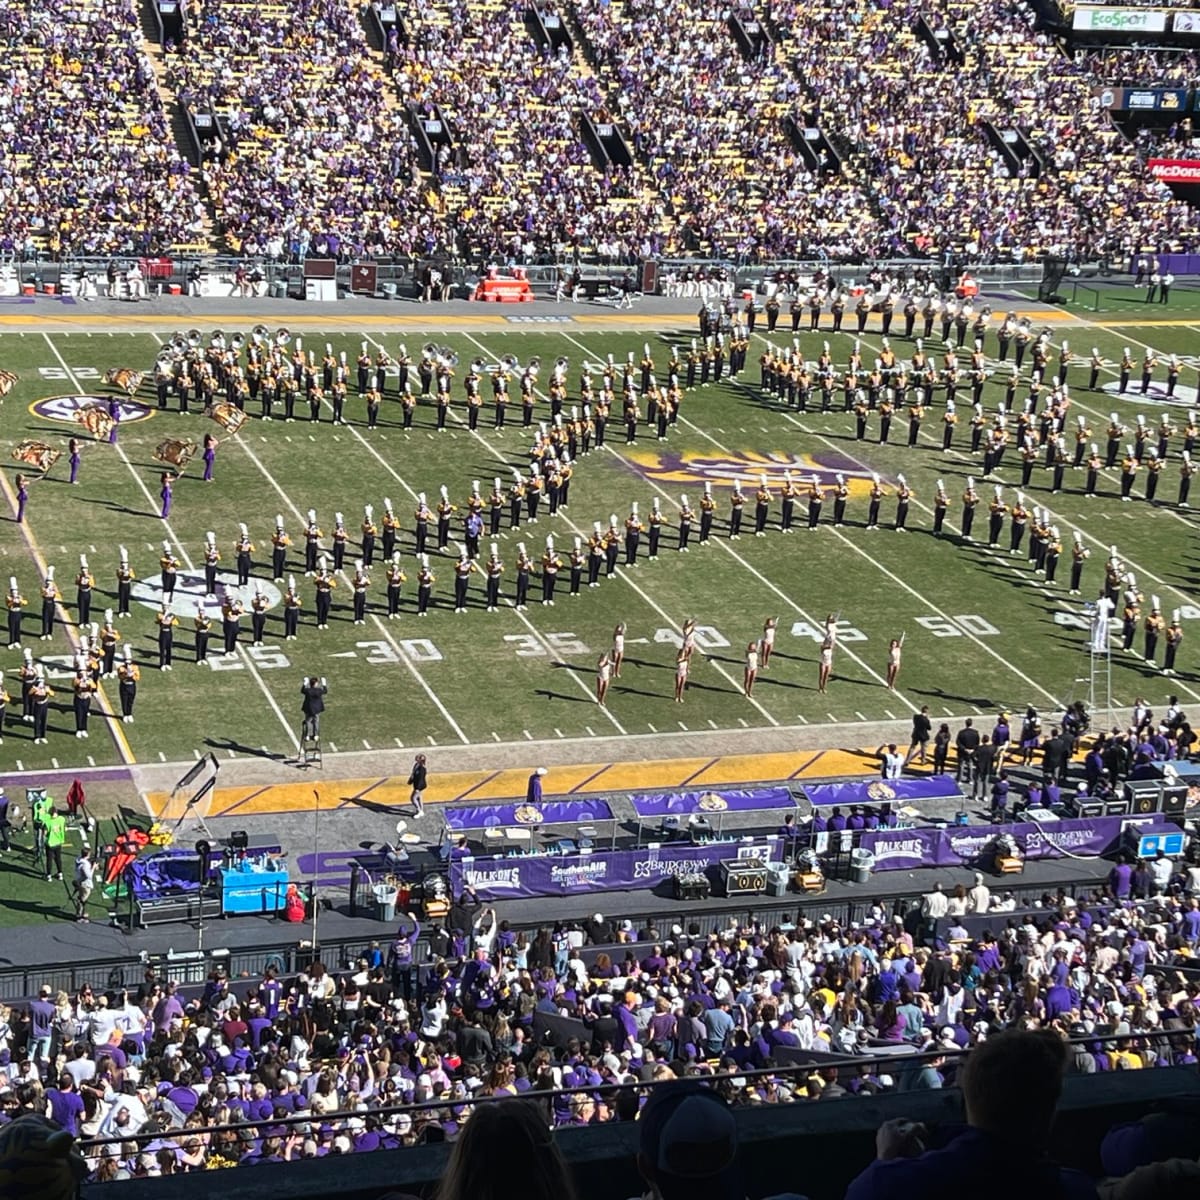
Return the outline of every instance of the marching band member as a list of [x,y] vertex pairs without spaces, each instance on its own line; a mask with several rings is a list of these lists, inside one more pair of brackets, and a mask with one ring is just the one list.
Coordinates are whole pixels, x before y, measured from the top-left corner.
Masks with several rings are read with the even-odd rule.
[[846,507],[850,490],[843,473],[839,472],[835,475],[835,485],[832,491],[834,502],[834,513],[833,522],[834,526],[842,526],[845,522]]
[[86,658],[84,667],[77,670],[73,683],[73,709],[75,724],[75,735],[78,740],[88,738],[88,721],[90,714],[92,699],[98,687],[86,671]]
[[394,512],[391,500],[386,497],[383,502],[384,513],[382,523],[382,554],[384,559],[391,559],[395,550],[400,524]]
[[305,576],[312,576],[317,568],[317,559],[320,552],[320,540],[323,534],[318,525],[315,509],[309,509],[307,513],[307,522],[304,533],[305,545]]
[[193,619],[194,643],[194,662],[199,663],[207,662],[209,640],[211,629],[211,621],[206,612],[203,602],[197,601],[195,605],[195,611]]
[[764,472],[760,477],[760,483],[756,495],[755,518],[755,537],[764,537],[772,495],[768,483],[768,476]]
[[360,526],[361,542],[361,555],[364,566],[369,567],[373,564],[375,546],[378,529],[373,518],[373,505],[364,505],[364,516]]
[[528,554],[524,543],[518,543],[516,567],[516,593],[515,606],[518,611],[524,611],[527,605],[528,591],[533,561]]
[[630,513],[624,524],[624,535],[625,565],[629,567],[636,566],[641,534],[644,528],[638,510],[638,502],[634,501],[631,505]]
[[658,557],[658,550],[663,526],[669,523],[666,517],[661,511],[659,498],[656,494],[651,500],[651,509],[648,520],[648,557],[650,561],[656,561]]
[[621,537],[618,528],[618,522],[616,514],[610,514],[609,525],[604,534],[605,570],[606,579],[616,573]]
[[459,546],[459,558],[455,564],[455,613],[467,613],[467,594],[470,575],[478,571],[478,567],[469,556],[465,546]]
[[425,492],[419,492],[417,498],[417,506],[414,514],[415,520],[415,553],[419,556],[427,552],[429,525],[433,515],[428,505]]
[[8,638],[8,645],[10,649],[21,649],[21,609],[27,606],[27,602],[21,595],[16,577],[12,576],[10,580],[10,586],[6,598]]
[[889,643],[885,677],[885,685],[888,690],[895,690],[895,685],[901,664],[903,638],[892,638]]
[[493,478],[493,488],[487,500],[489,516],[489,533],[490,537],[496,537],[500,534],[505,498],[500,477]]
[[569,577],[569,595],[576,597],[580,594],[583,570],[586,563],[586,556],[583,549],[583,542],[581,537],[577,535],[574,539],[573,547],[568,557]]
[[48,566],[43,584],[40,589],[41,603],[41,626],[40,641],[52,640],[56,605],[60,598],[60,594],[54,579],[55,567]]
[[552,535],[546,538],[545,549],[542,559],[542,606],[554,606],[554,596],[557,574],[562,565],[562,561],[555,549]]
[[1029,513],[1024,504],[1025,497],[1019,490],[1016,495],[1016,502],[1012,507],[1010,514],[1010,555],[1019,554],[1029,518]]
[[222,610],[223,653],[227,656],[235,654],[240,630],[240,621],[245,609],[238,593],[228,589],[225,594]]
[[948,510],[949,498],[943,481],[940,477],[937,481],[934,502],[933,523],[932,530],[934,537],[941,537],[943,530],[946,514]]
[[1147,474],[1145,490],[1145,499],[1153,505],[1155,499],[1159,477],[1163,469],[1164,464],[1154,447],[1150,447],[1147,452],[1146,462]]
[[601,566],[604,562],[606,547],[601,522],[596,520],[593,524],[593,531],[588,540],[588,588],[594,588],[599,586],[599,575]]
[[132,583],[136,576],[129,564],[128,553],[124,546],[119,546],[119,562],[116,570],[117,586],[117,614],[118,618],[130,616],[131,589]]
[[735,478],[730,500],[731,509],[730,513],[729,536],[731,540],[740,540],[740,531],[744,506],[746,499],[741,487],[741,480]]
[[[484,568],[485,580],[486,611],[491,612],[497,611],[499,606],[499,589],[504,567],[500,557],[498,543],[492,542],[490,548],[490,556]],[[572,586],[573,594],[578,588],[573,565],[572,576]],[[577,548],[580,539],[576,538]]]
[[291,540],[285,531],[282,515],[277,514],[272,539],[272,558],[273,578],[277,581],[281,580],[285,574],[287,547],[291,545]]
[[289,574],[287,589],[283,598],[284,612],[284,634],[285,640],[296,640],[300,613],[302,608],[302,602],[297,592],[296,587],[295,577]]
[[675,675],[674,700],[678,703],[683,703],[690,669],[690,659],[683,649],[677,651]]
[[266,616],[269,605],[269,599],[263,590],[261,581],[256,580],[254,594],[251,600],[252,645],[260,645],[264,642]]
[[140,680],[140,668],[133,660],[131,646],[125,645],[123,653],[123,660],[117,669],[118,684],[121,718],[124,723],[134,723],[134,709],[138,684]]
[[810,477],[808,492],[807,509],[807,529],[812,530],[818,528],[824,499],[824,491],[821,486],[819,477],[815,474]]
[[1105,361],[1098,348],[1093,347],[1091,352],[1088,390],[1093,392],[1098,390],[1098,383],[1100,371],[1106,366]]
[[255,548],[250,539],[246,523],[240,523],[239,528],[239,536],[234,545],[236,560],[237,582],[240,587],[248,586],[252,567],[251,556]]
[[1072,562],[1069,593],[1075,595],[1080,594],[1082,574],[1084,565],[1091,552],[1084,543],[1083,536],[1079,530],[1073,530]]
[[334,522],[332,554],[334,572],[341,572],[344,568],[345,555],[349,537],[342,513],[336,512],[334,516]]
[[449,544],[451,517],[457,511],[457,507],[451,503],[447,487],[444,485],[440,487],[440,497],[436,511],[437,547],[438,551],[444,550]]
[[337,586],[336,580],[327,568],[327,562],[324,555],[320,555],[317,561],[314,579],[315,587],[316,625],[318,630],[328,630],[328,623],[332,602],[332,592]]
[[365,618],[367,594],[370,584],[369,569],[364,558],[356,562],[355,573],[351,581],[353,622],[357,626],[365,624]]
[[87,556],[81,553],[80,558],[80,568],[75,580],[76,588],[76,600],[78,624],[82,626],[90,622],[91,603],[95,580],[90,571]]
[[684,553],[689,552],[688,544],[695,517],[694,511],[691,507],[686,494],[681,494],[680,501],[678,551]]
[[1177,505],[1184,508],[1188,507],[1188,498],[1190,490],[1190,481],[1197,469],[1191,459],[1189,451],[1185,449],[1181,453],[1180,479]]
[[1003,499],[1003,487],[997,483],[994,487],[994,495],[989,504],[989,516],[988,547],[998,547],[1003,527],[1004,519],[1008,512],[1008,508]]
[[402,584],[407,581],[407,577],[402,568],[400,552],[396,549],[392,555],[385,572],[386,582],[387,618],[392,621],[399,616]]
[[113,623],[113,612],[110,608],[104,612],[104,622],[99,634],[101,651],[103,676],[108,677],[112,675],[114,668],[115,655],[117,643],[122,640],[121,635]]
[[1125,594],[1125,602],[1122,612],[1122,651],[1131,652],[1141,611],[1140,605],[1141,597],[1136,588],[1136,582],[1132,576],[1128,576],[1127,580],[1131,585]]
[[703,486],[703,491],[700,502],[700,528],[698,541],[702,544],[707,542],[710,536],[715,512],[716,502],[713,496],[711,483],[706,481]]
[[[1048,535],[1043,540],[1043,556],[1045,580],[1048,584],[1053,584],[1056,580],[1056,573],[1063,549],[1058,526],[1049,526]],[[1045,519],[1049,519],[1047,513]]]
[[866,526],[866,530],[874,530],[878,528],[878,524],[881,501],[887,493],[881,482],[879,474],[873,474],[869,500],[868,515]]
[[1156,652],[1159,639],[1166,627],[1166,623],[1162,615],[1159,598],[1152,595],[1151,600],[1151,612],[1145,617],[1144,628],[1144,658],[1147,663],[1156,665]]
[[1184,635],[1180,620],[1180,611],[1177,609],[1173,611],[1171,623],[1166,630],[1165,639],[1165,659],[1163,669],[1163,674],[1171,676],[1176,674],[1175,667],[1176,655]]
[[161,671],[172,671],[173,643],[173,632],[178,620],[171,611],[169,602],[164,599],[156,616],[158,648],[158,664]]
[[429,560],[427,555],[421,554],[420,559],[420,565],[417,576],[418,594],[418,616],[422,617],[427,615],[432,593],[432,587],[436,579],[429,567]]
[[955,406],[953,401],[948,399],[943,417],[943,427],[942,450],[944,454],[952,450],[954,429],[958,419]]
[[48,715],[49,700],[55,693],[47,684],[43,670],[40,666],[35,669],[35,676],[30,691],[30,701],[34,736],[33,740],[34,744],[47,744],[46,732]]
[[526,514],[529,523],[536,523],[538,518],[538,511],[543,484],[540,468],[538,462],[532,462],[530,468],[530,474],[525,486]]
[[979,501],[979,495],[975,488],[974,478],[968,475],[966,488],[962,495],[961,536],[964,541],[972,541],[971,534],[975,511]]
[[68,458],[70,470],[68,483],[73,485],[77,483],[78,472],[81,460],[80,449],[80,444],[77,438],[73,437],[68,440]]
[[1122,502],[1130,502],[1132,498],[1131,493],[1136,477],[1138,466],[1138,462],[1133,445],[1127,445],[1125,458],[1123,458],[1120,484]]
[[897,479],[899,486],[896,493],[897,505],[894,529],[898,532],[908,532],[906,527],[911,499],[915,494],[908,484],[903,474],[898,474]]

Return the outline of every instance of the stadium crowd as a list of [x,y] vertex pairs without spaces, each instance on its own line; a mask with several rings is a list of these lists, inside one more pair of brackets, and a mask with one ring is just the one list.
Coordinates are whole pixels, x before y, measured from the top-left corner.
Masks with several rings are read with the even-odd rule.
[[[86,1148],[95,1179],[104,1180],[358,1152],[455,1138],[483,1096],[522,1096],[540,1101],[549,1122],[560,1127],[633,1119],[639,1099],[615,1084],[728,1073],[716,1088],[734,1106],[821,1101],[882,1092],[954,1086],[959,1052],[1008,1029],[1044,1029],[1082,1041],[1069,1047],[1071,1071],[1089,1074],[1196,1062],[1200,979],[1184,973],[1200,941],[1200,864],[1182,868],[1162,887],[1134,888],[1123,863],[1102,890],[1077,900],[1059,891],[1015,918],[1013,897],[992,892],[983,879],[928,895],[904,917],[874,906],[862,922],[843,927],[830,916],[767,928],[755,922],[703,936],[668,921],[643,928],[602,917],[519,933],[468,893],[459,897],[447,920],[424,929],[410,913],[390,946],[373,943],[364,958],[331,972],[318,962],[291,979],[269,969],[260,981],[230,980],[216,968],[202,988],[184,989],[149,970],[140,987],[106,993],[85,986],[74,996],[45,987],[27,1007],[3,1011],[0,1031],[0,1121],[28,1111],[47,1112],[72,1133],[99,1142]],[[785,1065],[787,1048],[820,1050],[850,1056],[854,1064],[739,1077],[738,1073]],[[869,1052],[887,1045],[911,1046],[930,1057],[897,1066]],[[536,1036],[537,1015],[570,1019],[557,1039]],[[967,916],[989,916],[990,928],[972,937],[961,926]],[[409,1102],[433,1107],[404,1113],[384,1111]],[[428,956],[413,950],[420,936],[430,944]]]
[[371,55],[356,11],[338,0],[304,0],[285,6],[248,4],[232,0],[208,0],[187,9],[187,37],[167,59],[167,82],[191,112],[220,112],[228,140],[202,167],[221,231],[232,250],[251,257],[368,256],[427,254],[444,247],[445,230],[427,196],[416,165],[413,139],[402,110],[389,101],[389,84]]
[[452,122],[457,139],[456,154],[445,144],[440,148],[438,174],[442,200],[461,247],[474,260],[527,262],[554,250],[586,254],[615,243],[613,256],[625,260],[657,256],[664,248],[662,201],[636,170],[614,167],[604,174],[594,168],[579,128],[581,113],[601,124],[609,120],[596,77],[564,50],[554,55],[536,45],[525,23],[526,4],[517,0],[489,9],[474,8],[463,0],[449,0],[405,14],[406,45],[395,39],[389,55],[400,98],[432,116],[435,108]]
[[137,11],[131,0],[50,0],[33,6],[14,0],[0,0],[0,42],[5,48],[5,86],[0,95],[0,250],[6,255],[44,248],[53,254],[151,254],[203,239],[204,209],[170,131],[151,66],[143,48]]

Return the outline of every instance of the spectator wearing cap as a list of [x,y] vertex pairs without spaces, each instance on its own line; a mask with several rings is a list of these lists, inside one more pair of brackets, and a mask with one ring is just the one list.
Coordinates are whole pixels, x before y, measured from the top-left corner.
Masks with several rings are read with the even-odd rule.
[[927,1149],[930,1133],[921,1125],[902,1118],[884,1123],[877,1136],[877,1158],[848,1187],[845,1200],[885,1200],[918,1196],[925,1200],[954,1200],[962,1194],[963,1179],[972,1178],[972,1195],[980,1200],[1000,1200],[1016,1194],[1059,1197],[1063,1200],[1096,1200],[1096,1187],[1083,1173],[1059,1168],[1049,1156],[1051,1129],[1066,1063],[1066,1048],[1056,1033],[1006,1031],[973,1048],[960,1075],[968,1128],[938,1149]]
[[[713,1090],[691,1079],[662,1083],[652,1091],[639,1117],[638,1169],[646,1183],[648,1200],[745,1200],[747,1194],[739,1161],[739,1146],[736,1122],[725,1100]],[[770,1200],[804,1200],[797,1193],[785,1193]]]

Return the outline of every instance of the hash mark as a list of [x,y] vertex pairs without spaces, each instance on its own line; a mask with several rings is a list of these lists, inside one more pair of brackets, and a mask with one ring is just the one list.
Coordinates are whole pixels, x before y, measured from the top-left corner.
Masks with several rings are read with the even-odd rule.
[[889,720],[896,720],[895,714],[890,711],[885,709],[885,713]]
[[531,733],[527,730],[523,730],[523,735],[527,740],[532,741],[533,739]]

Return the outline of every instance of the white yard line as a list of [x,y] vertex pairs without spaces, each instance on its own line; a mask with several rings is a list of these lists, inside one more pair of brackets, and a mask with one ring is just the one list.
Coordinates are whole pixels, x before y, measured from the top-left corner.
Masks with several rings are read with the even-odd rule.
[[[642,599],[645,603],[673,628],[679,629],[682,623],[660,605],[632,579],[628,570],[622,570],[619,575]],[[709,665],[715,668],[740,695],[743,691],[742,684],[722,665],[708,658]],[[749,701],[771,725],[778,725],[779,721],[757,700],[750,696]],[[503,458],[500,452],[475,431],[475,436],[488,450],[493,456]],[[486,346],[480,340],[467,333],[466,337],[488,356],[492,357]],[[565,517],[565,521],[577,534],[586,538],[586,531],[581,528],[569,517]]]
[[[400,661],[407,669],[441,714],[456,736],[465,744],[469,744],[470,740],[432,688],[424,678],[396,639],[376,613],[372,612],[370,616],[381,637],[389,643]],[[238,435],[233,438],[275,491],[283,503],[292,513],[303,528],[307,523],[307,516],[291,499],[251,448],[247,440]],[[350,579],[343,570],[340,575],[349,585]]]
[[[245,651],[244,647],[239,644],[239,656],[255,680],[275,715],[284,729],[294,749],[299,750],[299,741],[294,728],[294,723],[288,719],[264,682],[253,661]],[[130,472],[149,504],[152,512],[156,509],[157,503],[134,466],[118,442],[114,449]],[[80,395],[88,394],[59,351],[49,333],[43,333],[46,343]],[[162,527],[178,551],[180,559],[190,573],[194,573],[195,566],[168,522],[162,521]]]

